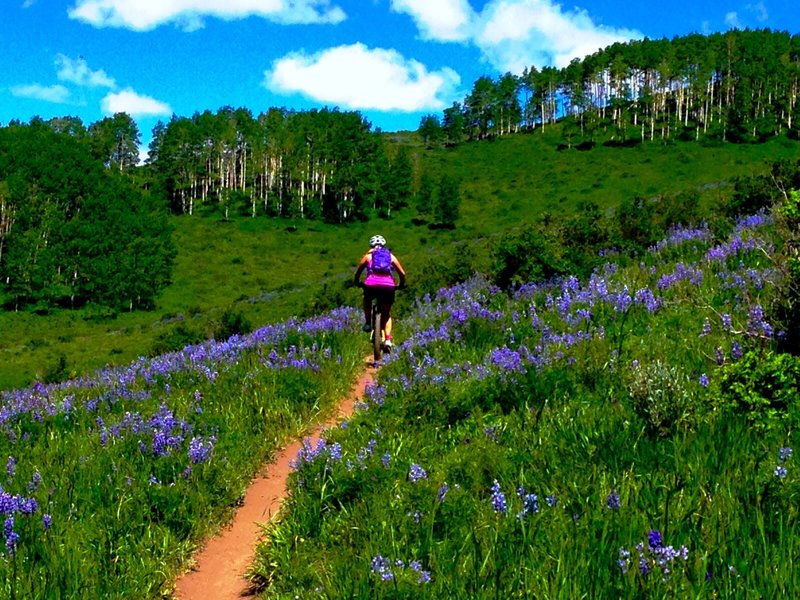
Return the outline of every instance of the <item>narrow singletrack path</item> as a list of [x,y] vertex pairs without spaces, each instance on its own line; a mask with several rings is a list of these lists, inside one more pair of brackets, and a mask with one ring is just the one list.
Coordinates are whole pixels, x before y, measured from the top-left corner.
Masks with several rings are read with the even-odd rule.
[[[242,505],[238,508],[232,521],[215,537],[210,539],[195,557],[195,567],[177,580],[174,595],[175,600],[238,600],[253,596],[253,590],[246,576],[247,569],[254,562],[256,549],[262,535],[262,524],[275,517],[287,495],[287,480],[291,471],[290,462],[302,447],[303,439],[297,439],[276,453],[274,461],[265,467],[260,475],[255,478],[246,492]],[[340,404],[336,415],[314,428],[313,432],[302,438],[311,440],[315,444],[324,430],[352,416],[354,404],[364,395],[366,387],[375,378],[371,355],[367,360],[365,369],[348,395]]]

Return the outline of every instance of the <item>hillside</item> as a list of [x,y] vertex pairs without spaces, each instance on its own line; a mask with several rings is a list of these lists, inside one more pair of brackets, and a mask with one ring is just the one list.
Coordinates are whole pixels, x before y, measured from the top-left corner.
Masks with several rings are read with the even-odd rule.
[[651,200],[680,192],[697,192],[708,210],[729,196],[734,178],[767,172],[770,162],[798,156],[798,143],[780,136],[762,144],[656,143],[624,148],[599,145],[588,151],[560,149],[561,135],[556,126],[530,133],[462,145],[452,149],[424,150],[413,133],[402,140],[411,151],[416,173],[450,174],[461,181],[460,217],[454,230],[433,229],[411,222],[417,216],[411,198],[409,207],[392,214],[392,218],[336,225],[315,221],[233,216],[229,219],[183,215],[171,219],[177,256],[171,283],[157,300],[153,312],[116,313],[89,307],[81,311],[52,311],[46,316],[20,312],[0,314],[0,342],[4,360],[0,369],[0,389],[24,386],[36,379],[53,379],[90,372],[107,364],[124,364],[136,357],[251,328],[296,314],[311,314],[340,303],[357,304],[357,293],[344,286],[367,237],[379,230],[405,262],[416,291],[428,291],[452,279],[452,273],[437,273],[440,262],[436,257],[455,242],[467,242],[464,270],[488,268],[491,246],[502,235],[549,213],[564,216],[588,202],[597,204],[606,214],[637,195]]
[[[279,519],[271,521],[250,573],[264,597],[470,597],[742,597],[754,589],[762,597],[795,597],[800,586],[796,572],[798,528],[796,457],[800,358],[782,349],[797,342],[800,271],[797,254],[800,194],[795,188],[770,209],[709,225],[677,227],[635,258],[611,250],[588,278],[567,275],[520,285],[509,294],[479,275],[420,299],[402,318],[403,334],[348,420],[297,451],[289,496]],[[367,341],[355,306],[304,319],[292,318],[225,341],[203,343],[61,383],[3,392],[0,445],[6,464],[0,595],[10,598],[51,598],[53,588],[68,596],[164,598],[201,544],[235,509],[249,480],[274,450],[330,412],[362,368]]]

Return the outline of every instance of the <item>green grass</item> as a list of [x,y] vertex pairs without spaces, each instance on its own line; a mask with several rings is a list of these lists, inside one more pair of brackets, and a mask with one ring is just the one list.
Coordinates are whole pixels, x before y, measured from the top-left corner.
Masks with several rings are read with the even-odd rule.
[[151,355],[161,339],[180,327],[202,340],[215,334],[225,311],[240,313],[254,327],[295,315],[317,313],[314,302],[323,285],[334,298],[355,305],[359,294],[344,287],[370,235],[380,231],[406,265],[412,285],[423,283],[438,252],[451,251],[453,242],[463,241],[485,261],[494,238],[548,213],[569,213],[582,201],[593,201],[607,211],[635,195],[650,197],[703,187],[703,201],[708,207],[731,191],[727,184],[735,177],[765,171],[767,162],[797,156],[797,143],[780,137],[762,145],[722,145],[707,147],[697,143],[649,144],[631,148],[610,148],[600,145],[589,151],[559,150],[559,128],[550,128],[544,133],[522,134],[428,152],[416,146],[420,164],[436,176],[449,172],[462,180],[462,207],[457,229],[452,231],[413,226],[413,208],[398,212],[392,219],[337,226],[322,223],[238,217],[227,222],[211,217],[173,217],[178,254],[171,285],[162,293],[153,312],[121,313],[112,319],[103,319],[103,310],[55,311],[46,316],[7,312],[0,315],[0,389],[13,389],[41,379],[55,379],[88,373],[107,364],[121,365],[141,355]]

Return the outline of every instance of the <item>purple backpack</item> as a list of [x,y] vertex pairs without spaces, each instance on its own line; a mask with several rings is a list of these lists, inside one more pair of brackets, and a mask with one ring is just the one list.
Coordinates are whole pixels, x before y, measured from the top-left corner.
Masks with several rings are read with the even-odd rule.
[[371,258],[371,270],[373,273],[384,274],[390,274],[392,269],[392,255],[389,249],[379,245],[372,253]]

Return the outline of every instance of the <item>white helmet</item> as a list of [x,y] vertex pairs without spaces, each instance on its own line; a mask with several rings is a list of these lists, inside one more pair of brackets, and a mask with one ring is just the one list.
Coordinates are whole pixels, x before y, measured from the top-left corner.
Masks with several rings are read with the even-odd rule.
[[369,241],[369,247],[374,248],[377,246],[386,246],[386,241],[384,237],[380,235],[376,235],[371,237]]

